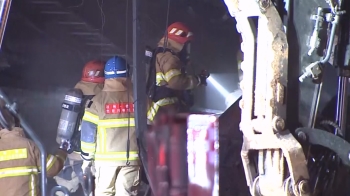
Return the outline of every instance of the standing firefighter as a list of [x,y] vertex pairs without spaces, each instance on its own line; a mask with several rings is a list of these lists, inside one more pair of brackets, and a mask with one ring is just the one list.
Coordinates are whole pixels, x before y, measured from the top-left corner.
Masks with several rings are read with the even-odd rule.
[[[17,127],[15,117],[9,112],[5,106],[5,102],[0,98],[0,175],[0,195],[9,196],[40,196],[39,179],[38,173],[41,171],[41,165],[40,152],[35,143],[31,140],[26,138],[22,128]],[[67,150],[70,146],[68,142],[66,141],[60,143],[60,147],[55,155],[48,155],[46,164],[47,176],[52,177],[56,175],[63,167],[67,154]]]
[[129,75],[129,71],[127,63],[123,58],[116,56],[107,61],[105,68],[105,81],[103,90],[94,97],[88,105],[85,111],[82,123],[81,143],[82,155],[84,160],[83,171],[89,165],[91,161],[94,161],[96,170],[95,181],[95,195],[100,196],[110,196],[115,195],[122,196],[137,195],[138,190],[140,165],[138,155],[138,149],[136,139],[134,116],[134,101],[132,91],[132,84]]
[[[72,193],[77,191],[80,183],[86,192],[87,187],[84,187],[84,180],[83,171],[81,168],[83,161],[80,154],[80,128],[78,125],[79,129],[74,130],[72,145],[74,152],[68,155],[68,159],[66,160],[64,169],[56,176],[53,178],[56,180],[57,184],[65,187]],[[76,84],[74,88],[81,90],[83,95],[82,106],[84,106],[87,100],[91,99],[98,93],[102,91],[104,80],[104,62],[95,60],[89,62],[85,65],[83,69],[81,81]],[[84,107],[83,107],[79,116],[76,120],[79,125],[83,116]],[[57,192],[56,195],[59,196],[64,196],[64,192]],[[56,140],[60,141],[59,136]]]
[[147,115],[148,121],[152,122],[157,114],[161,112],[173,113],[177,113],[184,105],[189,107],[193,104],[189,95],[188,91],[202,85],[206,85],[206,80],[209,75],[205,73],[194,76],[195,75],[187,75],[185,69],[189,61],[190,43],[193,38],[193,34],[185,24],[177,22],[170,25],[167,30],[167,39],[163,37],[158,44],[158,47],[155,51],[151,60],[150,68],[147,85],[147,90],[152,102],[152,103]]

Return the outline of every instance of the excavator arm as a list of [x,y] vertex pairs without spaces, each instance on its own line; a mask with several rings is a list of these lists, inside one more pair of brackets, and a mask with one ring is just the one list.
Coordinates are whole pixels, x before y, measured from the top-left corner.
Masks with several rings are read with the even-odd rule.
[[237,30],[241,35],[243,40],[241,48],[244,54],[244,60],[241,64],[241,68],[243,72],[243,79],[240,84],[242,91],[242,100],[240,101],[241,113],[241,119],[240,128],[244,135],[241,155],[247,183],[250,189],[251,195],[262,195],[267,196],[276,195],[280,196],[287,195],[303,196],[310,195],[310,190],[308,185],[309,177],[307,166],[307,162],[302,147],[286,126],[286,109],[287,103],[286,94],[288,70],[288,45],[286,31],[283,25],[281,17],[273,2],[269,0],[224,0],[230,13],[237,20]]

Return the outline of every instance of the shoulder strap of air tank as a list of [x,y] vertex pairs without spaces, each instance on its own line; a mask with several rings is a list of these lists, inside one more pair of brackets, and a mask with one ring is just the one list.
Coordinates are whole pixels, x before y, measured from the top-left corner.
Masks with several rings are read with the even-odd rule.
[[177,55],[174,51],[168,48],[160,47],[156,47],[158,48],[154,49],[153,55],[151,61],[150,60],[151,66],[152,64],[155,68],[156,62],[156,56],[160,53],[170,52],[171,53],[174,55]]
[[83,106],[89,108],[90,108],[90,107],[93,102],[92,100],[95,95],[84,95],[83,100]]

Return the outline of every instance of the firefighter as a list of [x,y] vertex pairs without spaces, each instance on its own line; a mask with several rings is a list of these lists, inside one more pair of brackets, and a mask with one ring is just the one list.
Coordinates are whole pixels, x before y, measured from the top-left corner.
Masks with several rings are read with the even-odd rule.
[[[40,152],[35,143],[31,140],[26,138],[22,128],[17,127],[18,120],[6,109],[4,100],[0,99],[0,151],[0,195],[13,196],[26,196],[30,195],[35,196],[40,196],[39,178],[38,173],[40,172],[41,166]],[[46,168],[48,177],[52,177],[59,173],[63,166],[66,159],[67,153],[69,146],[69,142],[62,142],[59,148],[55,155],[48,154]]]
[[[170,25],[167,30],[167,40],[164,36],[158,44],[158,47],[154,53],[154,61],[151,60],[151,66],[155,66],[155,73],[153,78],[156,82],[147,82],[147,90],[150,95],[152,102],[147,114],[148,123],[152,122],[158,113],[166,112],[169,113],[175,113],[179,112],[183,105],[187,105],[189,107],[193,104],[191,99],[189,97],[189,90],[193,89],[201,85],[206,85],[207,74],[193,75],[187,75],[185,70],[186,66],[189,62],[190,44],[191,40],[193,40],[193,34],[185,24],[177,22]],[[152,73],[149,74],[149,79],[152,79]]]
[[[84,179],[83,172],[81,168],[83,161],[80,155],[80,130],[77,130],[74,134],[72,141],[72,145],[75,151],[68,155],[68,159],[66,160],[64,169],[56,176],[54,178],[57,184],[65,187],[72,193],[76,192],[79,187],[79,182],[84,188]],[[85,64],[84,68],[83,68],[81,80],[76,84],[74,88],[80,89],[84,96],[83,106],[88,99],[90,99],[102,90],[104,81],[104,62],[97,60],[92,60]],[[56,196],[64,196],[64,192],[56,192]],[[81,119],[78,119],[78,120],[80,124]],[[58,138],[58,143],[60,140]]]
[[87,105],[82,122],[81,141],[82,157],[84,161],[82,168],[84,170],[94,161],[96,172],[95,177],[95,195],[102,196],[108,196],[115,195],[122,196],[137,195],[138,191],[140,166],[135,130],[133,98],[131,79],[129,77],[129,70],[126,60],[120,57],[116,56],[107,61],[105,67],[105,81],[103,90],[94,97]]

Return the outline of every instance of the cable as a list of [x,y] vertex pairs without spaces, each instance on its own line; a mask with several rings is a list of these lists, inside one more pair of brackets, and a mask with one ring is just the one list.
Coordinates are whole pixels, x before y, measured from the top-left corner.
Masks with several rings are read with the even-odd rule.
[[72,6],[66,7],[69,8],[77,8],[83,6],[83,5],[85,2],[85,0],[82,0],[80,4]]
[[322,125],[328,125],[332,126],[335,130],[335,135],[339,135],[337,134],[340,133],[341,130],[339,126],[334,122],[330,120],[324,120],[319,123]]
[[103,10],[104,0],[101,0],[101,4],[99,1],[100,0],[96,0],[99,8],[100,8],[101,20],[101,34],[102,36],[100,38],[100,59],[102,62],[102,55],[103,39],[104,30],[105,22],[105,15]]
[[164,47],[164,51],[165,53],[165,48],[167,48],[168,44],[168,31],[167,31],[169,19],[170,5],[170,1],[172,0],[168,0],[167,16],[166,21],[165,33],[164,38],[164,44],[163,49]]
[[[128,59],[127,61],[128,55],[128,20],[128,16],[129,0],[126,0],[126,12],[125,35],[125,58],[127,70],[127,76],[128,80],[130,76],[129,74],[130,72],[128,64]],[[128,126],[127,141],[127,145],[126,149],[127,155],[126,154],[127,159],[126,164],[127,166],[130,165],[129,156],[130,158],[130,115],[131,117],[130,110],[130,90],[128,86],[127,88],[127,93],[128,101],[127,101],[129,106],[128,109]],[[128,85],[128,83],[126,84]]]

